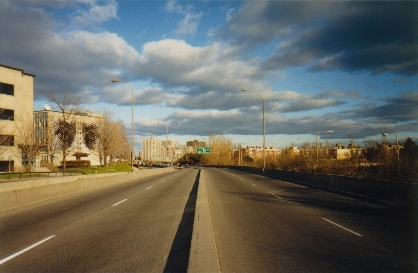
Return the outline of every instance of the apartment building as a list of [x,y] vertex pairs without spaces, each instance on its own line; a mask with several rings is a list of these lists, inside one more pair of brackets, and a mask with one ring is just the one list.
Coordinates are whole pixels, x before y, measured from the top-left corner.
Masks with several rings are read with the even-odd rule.
[[18,171],[24,167],[27,163],[18,148],[20,134],[22,125],[32,120],[33,116],[34,86],[34,79],[35,75],[26,72],[22,69],[2,64],[0,64],[0,172],[11,171]]
[[162,145],[161,140],[151,137],[143,140],[143,161],[163,161],[163,159],[161,153]]

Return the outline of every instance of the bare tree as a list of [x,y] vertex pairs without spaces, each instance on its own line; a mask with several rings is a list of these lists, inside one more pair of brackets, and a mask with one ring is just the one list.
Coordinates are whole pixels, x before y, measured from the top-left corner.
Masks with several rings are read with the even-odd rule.
[[71,96],[69,91],[65,91],[60,97],[51,90],[48,94],[49,98],[59,109],[60,113],[60,117],[54,125],[55,130],[54,135],[55,139],[54,144],[60,150],[62,154],[63,164],[63,173],[66,169],[66,158],[71,151],[73,146],[76,133],[76,118],[78,113],[82,111],[82,107],[80,105],[80,98]]
[[219,135],[211,134],[209,137],[209,141],[211,152],[211,154],[210,154],[206,157],[208,161],[208,164],[219,165],[231,165],[232,163],[231,153],[232,149],[232,140],[224,136],[223,134]]
[[103,121],[100,129],[99,130],[99,148],[98,148],[101,164],[108,165],[108,157],[112,161],[116,158],[122,159],[126,159],[126,156],[130,154],[130,148],[126,134],[126,129],[124,123],[120,120],[114,120],[113,115],[110,111],[103,112]]
[[32,171],[34,166],[32,165],[35,163],[40,151],[41,145],[40,139],[37,136],[36,131],[33,120],[30,114],[26,113],[25,115],[21,115],[21,120],[16,120],[19,130],[17,130],[15,137],[15,144],[18,148],[18,154],[15,156],[21,159],[22,165],[25,171]]

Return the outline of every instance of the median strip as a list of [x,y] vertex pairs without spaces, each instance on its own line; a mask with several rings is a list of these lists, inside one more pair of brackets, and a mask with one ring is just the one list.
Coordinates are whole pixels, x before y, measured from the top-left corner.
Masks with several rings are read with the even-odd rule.
[[349,229],[334,222],[325,218],[321,218],[324,220],[334,225],[347,231],[357,236],[361,237],[362,235]]
[[18,252],[0,261],[0,265],[20,255],[37,246],[55,237],[55,235],[53,235],[40,241]]

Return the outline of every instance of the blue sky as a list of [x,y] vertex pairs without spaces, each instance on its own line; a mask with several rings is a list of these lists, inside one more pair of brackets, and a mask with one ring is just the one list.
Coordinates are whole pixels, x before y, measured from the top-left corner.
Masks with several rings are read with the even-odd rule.
[[[142,149],[142,139],[152,136],[165,139],[168,124],[170,136],[181,144],[194,139],[207,140],[210,134],[225,134],[236,144],[249,145],[262,145],[262,99],[251,91],[259,92],[265,99],[266,145],[282,147],[315,141],[315,132],[333,130],[334,134],[321,134],[321,139],[326,139],[332,143],[349,143],[349,134],[359,145],[366,139],[380,140],[382,131],[386,130],[390,141],[407,137],[418,140],[418,2],[411,1],[211,1],[57,0],[1,0],[0,5],[0,63],[20,68],[35,75],[35,110],[42,109],[50,89],[59,94],[67,89],[75,96],[80,96],[85,107],[93,112],[112,111],[115,117],[125,121],[130,137],[131,111],[131,88],[123,83],[113,84],[109,81],[115,77],[134,87],[135,150]],[[245,87],[251,92],[241,92]]]

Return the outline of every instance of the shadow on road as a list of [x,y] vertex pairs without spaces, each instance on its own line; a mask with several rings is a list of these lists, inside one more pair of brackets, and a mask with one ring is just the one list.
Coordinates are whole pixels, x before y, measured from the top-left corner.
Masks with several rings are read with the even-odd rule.
[[201,170],[199,169],[198,173],[188,199],[186,203],[182,217],[169,254],[166,265],[163,272],[167,273],[170,272],[187,272],[192,236],[194,219],[197,196],[198,186],[199,186],[200,172]]

